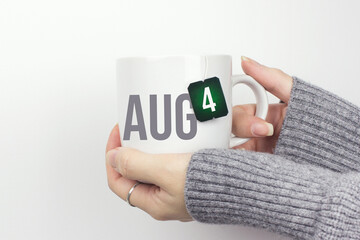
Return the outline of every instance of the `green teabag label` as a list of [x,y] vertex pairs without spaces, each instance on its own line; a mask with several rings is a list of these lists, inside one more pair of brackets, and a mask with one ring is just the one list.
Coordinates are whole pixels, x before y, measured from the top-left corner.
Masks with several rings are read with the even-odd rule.
[[188,86],[188,90],[194,112],[197,119],[202,122],[215,118],[217,118],[228,115],[228,111],[225,98],[222,89],[219,78],[213,77],[204,80],[204,81],[193,82]]

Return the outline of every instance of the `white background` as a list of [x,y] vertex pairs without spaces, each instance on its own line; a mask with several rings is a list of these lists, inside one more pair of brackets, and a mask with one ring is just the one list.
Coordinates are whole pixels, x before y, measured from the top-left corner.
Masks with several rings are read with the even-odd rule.
[[[327,89],[359,105],[360,69],[360,1],[317,1],[221,0],[137,1],[106,0],[98,1],[72,0],[52,1],[0,0],[0,239],[219,239],[281,239],[277,235],[238,226],[219,226],[194,223],[158,222],[136,208],[131,208],[108,189],[104,165],[104,150],[108,135],[116,120],[116,100],[115,61],[117,57],[129,55],[179,54],[183,53],[210,54],[220,53],[233,55],[233,73],[242,73],[239,56],[246,55],[267,65],[276,67]],[[249,101],[253,97],[246,90],[239,101]]]

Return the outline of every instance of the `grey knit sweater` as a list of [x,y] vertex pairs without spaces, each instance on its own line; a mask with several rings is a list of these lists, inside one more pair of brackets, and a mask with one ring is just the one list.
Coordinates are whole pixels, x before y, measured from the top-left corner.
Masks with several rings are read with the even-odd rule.
[[275,150],[275,154],[258,153],[249,151],[225,149],[209,149],[198,151],[193,155],[188,168],[185,189],[185,200],[188,211],[195,220],[206,223],[229,224],[240,224],[263,228],[299,239],[360,239],[360,108],[324,90],[295,78],[285,120]]

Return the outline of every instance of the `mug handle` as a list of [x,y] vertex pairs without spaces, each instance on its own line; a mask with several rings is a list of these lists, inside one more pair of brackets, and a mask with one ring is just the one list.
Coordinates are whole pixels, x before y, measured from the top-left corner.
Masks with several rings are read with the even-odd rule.
[[[238,84],[244,84],[250,87],[254,93],[255,94],[256,102],[256,111],[255,116],[256,116],[265,120],[268,110],[268,98],[265,89],[255,80],[251,77],[247,75],[243,74],[244,75],[234,75],[231,77],[232,81],[233,87]],[[230,142],[230,146],[231,148],[242,144],[251,139],[249,138],[248,138],[231,137]]]

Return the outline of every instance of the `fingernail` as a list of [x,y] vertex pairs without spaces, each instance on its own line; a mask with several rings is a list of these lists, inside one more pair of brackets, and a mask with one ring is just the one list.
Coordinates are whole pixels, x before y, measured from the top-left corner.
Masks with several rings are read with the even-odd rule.
[[245,56],[241,56],[242,61],[251,62],[252,63],[260,66],[262,64],[260,64],[254,60],[249,58]]
[[118,152],[118,150],[116,149],[112,149],[114,150],[109,151],[107,155],[108,163],[114,168],[118,167],[116,165],[116,156]]
[[251,127],[251,131],[254,136],[272,136],[274,131],[273,126],[272,124],[268,123],[253,123]]
[[244,61],[250,61],[250,59],[249,58],[245,56],[241,56],[241,60]]

